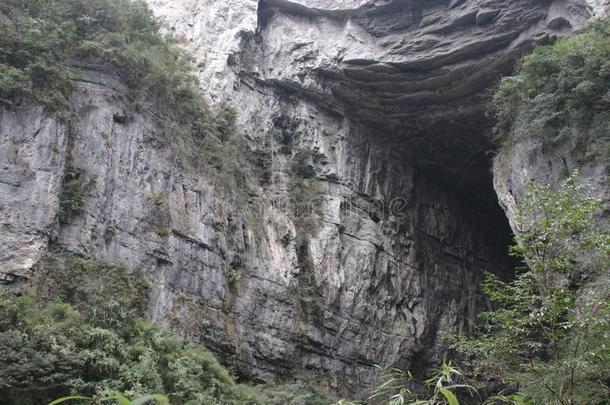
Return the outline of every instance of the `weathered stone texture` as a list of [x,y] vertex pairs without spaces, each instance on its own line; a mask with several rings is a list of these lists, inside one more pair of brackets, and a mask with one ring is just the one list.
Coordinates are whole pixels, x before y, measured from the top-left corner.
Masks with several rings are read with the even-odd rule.
[[[272,177],[250,197],[260,203],[257,227],[245,220],[233,194],[203,170],[184,163],[174,148],[165,146],[151,116],[132,113],[124,90],[111,73],[86,69],[72,101],[78,123],[68,128],[36,107],[26,105],[3,111],[0,121],[0,272],[3,282],[14,285],[31,277],[42,254],[52,246],[143,271],[151,285],[150,315],[171,329],[201,341],[248,376],[264,380],[299,377],[339,390],[359,391],[374,381],[378,371],[374,365],[422,368],[440,354],[436,335],[443,328],[467,328],[485,304],[479,286],[484,271],[510,272],[510,263],[505,254],[510,232],[492,191],[489,160],[488,121],[483,115],[486,90],[531,46],[572,32],[586,21],[589,12],[581,1],[505,0],[430,1],[204,0],[148,0],[172,33],[183,36],[196,60],[202,91],[211,104],[225,100],[237,106],[239,130],[255,151],[268,151],[272,157]],[[314,273],[305,275],[313,288],[303,287],[305,269],[297,254],[295,224],[278,202],[287,199],[292,155],[303,148],[314,151],[313,165],[325,196],[319,229],[309,240]],[[58,219],[58,201],[65,172],[76,169],[86,183],[84,213],[63,222]],[[228,273],[240,273],[236,283]]]

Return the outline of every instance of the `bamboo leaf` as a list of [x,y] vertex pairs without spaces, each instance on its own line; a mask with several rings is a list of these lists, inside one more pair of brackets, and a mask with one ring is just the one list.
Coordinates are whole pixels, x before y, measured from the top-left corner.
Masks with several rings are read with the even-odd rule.
[[49,403],[48,405],[55,405],[70,401],[83,400],[92,402],[94,398],[89,397],[79,396],[67,396],[69,397],[65,397],[57,399]]
[[456,396],[449,390],[444,388],[440,390],[440,391],[450,405],[459,405],[459,402]]
[[125,397],[125,396],[118,392],[113,392],[112,395],[121,405],[130,405],[130,403],[129,399]]

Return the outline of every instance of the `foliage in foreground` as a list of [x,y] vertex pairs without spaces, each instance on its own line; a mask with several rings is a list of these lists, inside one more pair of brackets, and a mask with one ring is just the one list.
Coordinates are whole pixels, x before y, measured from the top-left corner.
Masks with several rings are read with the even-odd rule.
[[536,138],[548,143],[558,144],[567,140],[576,139],[583,145],[598,145],[589,149],[589,154],[596,154],[605,157],[610,156],[610,17],[592,23],[584,32],[571,38],[559,41],[553,45],[537,47],[533,53],[524,58],[514,76],[504,78],[493,98],[493,104],[497,121],[496,133],[501,142],[513,139]]
[[[145,405],[153,403],[157,405],[169,405],[169,400],[166,396],[159,394],[154,394],[144,395],[131,400],[120,393],[116,392],[111,394],[109,399],[114,399],[118,405]],[[72,396],[67,396],[54,400],[47,405],[57,405],[69,402],[73,402],[95,404],[99,403],[99,399],[94,397]]]
[[422,386],[416,382],[410,372],[397,369],[384,370],[380,376],[377,386],[373,388],[371,393],[366,402],[341,400],[334,405],[380,404],[395,405],[460,405],[458,395],[462,395],[471,399],[478,399],[478,394],[475,388],[467,384],[461,371],[454,367],[450,361],[444,361],[438,370],[433,370],[430,378],[425,381]]
[[516,221],[519,236],[518,243],[512,250],[513,254],[525,260],[527,267],[512,282],[504,282],[493,276],[488,276],[484,288],[495,306],[494,310],[481,314],[485,323],[474,337],[461,337],[455,345],[469,371],[488,392],[503,386],[508,391],[520,391],[521,403],[540,404],[604,404],[610,396],[610,269],[610,233],[596,222],[595,214],[600,207],[600,201],[587,197],[588,185],[577,183],[577,174],[573,174],[557,192],[547,186],[531,184],[524,199],[518,206]]
[[95,397],[98,403],[114,404],[117,391],[131,398],[153,393],[164,393],[173,404],[329,404],[330,399],[304,386],[248,386],[236,383],[227,370],[218,363],[214,356],[200,346],[179,340],[143,318],[147,297],[146,285],[140,277],[126,275],[121,267],[104,265],[72,256],[54,255],[46,260],[37,288],[19,297],[0,289],[0,398],[12,404],[47,403],[52,400],[67,395]]
[[401,405],[405,404],[432,405],[443,404],[456,405],[460,404],[456,395],[458,391],[475,398],[477,394],[474,388],[466,383],[461,372],[449,362],[443,362],[439,369],[433,372],[432,376],[424,382],[424,386],[432,393],[425,395],[426,399],[422,399],[421,393],[418,395],[417,389],[412,385],[413,377],[409,372],[403,372],[400,370],[392,370],[381,375],[379,386],[374,389],[372,394],[369,399],[378,401],[386,398],[388,405]]

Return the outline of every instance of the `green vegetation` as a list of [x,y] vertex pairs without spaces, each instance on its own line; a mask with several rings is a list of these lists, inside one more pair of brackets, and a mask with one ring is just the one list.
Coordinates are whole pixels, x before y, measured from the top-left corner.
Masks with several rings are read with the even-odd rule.
[[116,234],[117,230],[117,225],[113,222],[109,224],[106,227],[104,234],[104,239],[106,243],[110,243]]
[[262,149],[256,149],[254,152],[254,167],[256,171],[257,176],[260,181],[260,184],[264,186],[272,184],[273,174],[273,151],[267,146],[263,146]]
[[67,108],[69,94],[73,88],[72,81],[77,75],[74,65],[81,61],[111,67],[132,91],[132,96],[140,106],[152,102],[157,112],[168,126],[186,128],[195,133],[203,133],[206,126],[206,107],[197,91],[197,82],[191,71],[190,58],[172,42],[160,35],[159,26],[151,12],[143,1],[117,0],[5,0],[0,5],[0,30],[3,34],[0,38],[0,103],[10,105],[19,97],[33,98],[53,111]]
[[388,405],[399,405],[406,404],[429,405],[443,404],[456,405],[460,404],[454,392],[458,390],[467,391],[474,395],[476,390],[464,382],[464,378],[462,374],[459,370],[452,366],[451,362],[444,362],[440,369],[433,372],[432,377],[425,381],[424,385],[431,393],[424,399],[416,393],[418,389],[412,386],[413,376],[408,372],[403,372],[400,370],[391,370],[383,373],[380,379],[379,385],[374,389],[372,395],[368,398],[371,400],[377,400],[384,399],[388,400]]
[[46,258],[34,289],[19,297],[0,288],[0,397],[4,402],[14,404],[42,404],[67,395],[94,397],[102,403],[116,404],[116,392],[121,392],[127,397],[136,397],[159,391],[168,396],[172,404],[306,404],[329,404],[330,399],[306,387],[298,386],[248,386],[235,383],[232,377],[209,352],[194,343],[182,342],[143,318],[148,300],[147,287],[142,277],[136,274],[129,275],[120,267],[102,264],[81,258],[57,253]]
[[62,184],[62,188],[59,197],[59,215],[62,220],[67,220],[82,213],[84,209],[84,203],[83,194],[86,183],[78,174],[70,172],[65,177]]
[[[132,400],[119,393],[111,393],[111,399],[114,399],[117,405],[144,405],[152,403],[159,405],[169,405],[169,399],[165,396],[158,394],[145,395]],[[71,396],[60,398],[49,403],[49,405],[56,405],[68,402],[78,401],[80,403],[90,403],[95,405],[99,403],[98,398],[93,397]]]
[[[511,253],[528,264],[512,281],[504,282],[489,274],[483,286],[493,304],[493,309],[480,315],[482,322],[471,336],[460,334],[448,336],[453,357],[458,359],[463,371],[446,362],[422,384],[415,381],[410,373],[392,370],[382,373],[377,387],[373,388],[369,401],[391,405],[406,404],[448,404],[471,403],[524,405],[547,404],[566,405],[585,404],[589,405],[606,404],[610,394],[610,274],[610,232],[596,223],[596,213],[601,209],[601,201],[588,197],[589,184],[577,182],[579,174],[575,173],[556,192],[549,186],[532,183],[518,206],[516,217],[519,240],[511,249]],[[361,402],[339,401],[338,405],[356,404]]]
[[164,192],[152,192],[147,199],[150,205],[147,222],[150,227],[149,229],[155,232],[159,237],[166,238],[171,234],[171,228],[172,222],[170,208],[168,202],[167,194]]
[[159,237],[164,237],[164,238],[169,236],[172,230],[166,227],[162,227],[157,229],[157,235],[161,236]]
[[484,288],[495,306],[493,310],[482,314],[483,324],[473,337],[460,337],[455,346],[470,374],[486,392],[493,392],[493,387],[504,387],[507,392],[519,391],[520,404],[605,404],[610,394],[610,347],[608,341],[610,330],[610,233],[596,225],[595,213],[600,207],[600,201],[587,197],[587,184],[578,185],[574,174],[557,193],[547,186],[531,184],[527,195],[519,205],[516,220],[519,233],[519,243],[512,248],[513,255],[524,259],[528,266],[512,282],[504,282],[490,275],[485,283]]
[[299,266],[298,285],[301,302],[306,309],[311,309],[316,291],[314,280],[315,267],[310,250],[310,237],[317,232],[319,218],[321,211],[324,196],[313,165],[314,151],[310,149],[300,149],[293,155],[289,183],[289,190],[290,206],[296,230],[295,242]]
[[229,104],[221,104],[212,121],[211,126],[207,128],[206,136],[197,143],[196,153],[200,153],[199,160],[203,167],[207,167],[212,175],[216,177],[218,186],[222,186],[227,190],[246,190],[248,185],[248,178],[252,173],[253,160],[245,138],[239,134],[236,126],[237,110]]
[[610,156],[610,19],[606,18],[593,23],[582,33],[571,38],[559,41],[551,46],[537,47],[532,54],[525,57],[514,76],[503,79],[493,99],[497,120],[496,133],[500,141],[537,137],[549,143],[559,143],[576,136],[583,145],[599,145],[590,149],[605,156]]
[[299,231],[297,237],[311,235],[317,231],[319,218],[324,196],[313,165],[314,151],[310,149],[302,149],[295,153],[292,159],[288,193],[290,200],[292,213],[296,226]]
[[237,115],[237,110],[231,105],[224,103],[219,106],[211,121],[211,125],[207,128],[206,137],[188,139],[179,146],[180,154],[187,157],[197,166],[207,171],[218,190],[227,198],[231,198],[239,209],[239,213],[251,230],[260,235],[263,231],[261,219],[261,204],[266,203],[255,188],[257,183],[256,176],[262,175],[257,168],[256,156],[251,150],[245,137],[238,131],[236,123]]
[[226,267],[224,272],[227,283],[231,288],[236,288],[244,276],[243,270],[241,266],[241,263],[237,262],[233,262],[228,266]]
[[449,362],[443,362],[440,368],[432,371],[430,378],[423,382],[423,386],[416,383],[410,372],[397,369],[384,370],[380,376],[378,385],[372,391],[367,402],[342,400],[334,405],[355,405],[367,403],[394,405],[459,405],[458,395],[463,395],[471,399],[479,399],[475,388],[467,384],[461,372]]
[[163,192],[155,192],[151,194],[149,198],[153,205],[156,206],[161,206],[165,204],[166,202],[166,194]]
[[[515,393],[509,398],[498,394],[495,401],[522,404],[603,404],[610,395],[610,348],[608,344],[610,329],[610,237],[608,229],[601,229],[595,213],[602,211],[601,202],[588,197],[588,184],[578,184],[576,173],[556,191],[547,186],[532,183],[518,209],[516,220],[519,240],[510,252],[528,265],[509,283],[489,275],[483,286],[493,304],[493,310],[482,314],[482,324],[474,336],[459,338],[454,344],[462,364],[482,391]],[[595,159],[607,161],[610,156],[610,18],[592,22],[584,32],[550,46],[539,47],[530,55],[524,58],[515,75],[504,79],[493,99],[497,117],[496,133],[503,142],[533,138],[552,148],[569,141],[586,154],[579,164]]]
[[[214,113],[209,110],[200,94],[191,59],[172,39],[161,35],[160,26],[143,0],[5,0],[0,5],[0,79],[0,106],[9,106],[21,99],[30,99],[44,105],[48,111],[55,111],[62,122],[79,119],[69,112],[69,98],[79,74],[79,65],[94,65],[98,68],[116,74],[128,88],[127,96],[134,110],[143,112],[157,120],[155,135],[161,142],[172,147],[179,162],[190,164],[207,171],[221,191],[237,200],[240,207],[246,207],[249,197],[249,178],[253,176],[254,159],[243,136],[237,132],[236,124],[237,110],[228,104],[221,105]],[[62,199],[62,217],[67,218],[82,213],[81,183],[76,179],[66,179]],[[247,218],[250,225],[257,225],[257,219],[251,216]]]

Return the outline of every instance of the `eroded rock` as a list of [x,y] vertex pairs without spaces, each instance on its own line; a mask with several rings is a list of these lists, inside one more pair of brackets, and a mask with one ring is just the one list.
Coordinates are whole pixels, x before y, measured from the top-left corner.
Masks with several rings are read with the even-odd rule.
[[[112,73],[82,70],[96,79],[82,82],[72,102],[80,122],[66,139],[66,127],[34,106],[2,112],[0,207],[2,222],[0,269],[5,283],[30,277],[41,254],[52,246],[144,271],[151,285],[150,316],[182,335],[201,341],[245,375],[261,380],[301,378],[339,392],[361,393],[377,376],[376,364],[421,370],[441,354],[437,336],[442,328],[468,329],[485,303],[479,285],[484,271],[510,272],[512,263],[506,258],[509,230],[492,189],[489,162],[488,120],[483,116],[487,89],[532,45],[581,27],[589,14],[583,2],[514,0],[428,1],[208,0],[148,0],[172,33],[184,36],[197,64],[203,94],[212,104],[225,100],[238,107],[238,126],[255,153],[271,157],[268,177],[253,192],[256,224],[247,221],[234,195],[202,168],[183,163],[177,150],[163,146],[152,117],[133,112],[117,123],[116,114],[132,111]],[[310,150],[310,165],[320,182],[324,202],[318,229],[309,236],[306,250],[297,245],[295,221],[282,202],[289,199],[294,154]],[[58,200],[69,154],[70,164],[87,173],[83,212],[64,223],[57,220]],[[548,24],[551,12],[561,14],[571,26]]]

